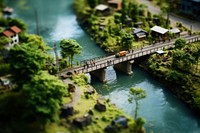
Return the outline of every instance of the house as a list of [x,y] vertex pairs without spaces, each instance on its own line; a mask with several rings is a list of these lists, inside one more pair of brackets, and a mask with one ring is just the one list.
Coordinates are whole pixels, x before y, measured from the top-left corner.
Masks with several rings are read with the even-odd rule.
[[170,34],[171,32],[174,36],[175,37],[180,37],[180,30],[177,28],[172,28],[174,29],[170,29],[169,32]]
[[100,4],[95,7],[95,8],[98,14],[99,14],[103,16],[109,15],[110,13],[110,8],[108,6],[103,4]]
[[19,38],[18,33],[22,32],[21,31],[21,29],[16,26],[13,26],[9,28],[10,29],[4,30],[1,34],[1,36],[5,36],[11,39],[11,40],[12,41],[7,44],[5,44],[5,48],[8,49],[10,49],[10,47],[14,46],[14,45],[19,43]]
[[11,77],[5,76],[7,77],[0,77],[0,89],[5,89],[3,90],[8,89],[6,90],[11,89],[12,85],[10,78]]
[[110,6],[114,8],[115,8],[116,11],[121,10],[122,2],[122,0],[108,0],[109,7]]
[[155,26],[151,28],[151,33],[152,37],[159,39],[161,41],[163,41],[167,39],[168,38],[168,34],[169,30],[161,27],[159,26]]
[[136,22],[135,24],[134,22],[134,27],[139,28],[143,27],[144,25],[144,23],[142,22]]
[[3,14],[6,15],[11,15],[13,12],[13,8],[7,7],[6,6],[3,10]]
[[200,20],[199,13],[200,15],[200,0],[181,0],[181,12],[188,15],[189,16],[194,18],[198,20]]
[[133,30],[132,34],[134,35],[135,39],[135,40],[140,41],[145,40],[147,37],[148,33],[147,32],[140,28],[133,28]]

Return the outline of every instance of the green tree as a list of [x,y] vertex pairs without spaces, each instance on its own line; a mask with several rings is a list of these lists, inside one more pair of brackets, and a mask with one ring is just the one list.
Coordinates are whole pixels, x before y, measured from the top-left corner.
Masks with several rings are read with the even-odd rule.
[[182,38],[180,38],[176,40],[174,44],[176,49],[182,49],[186,44],[186,40]]
[[122,13],[121,18],[121,22],[124,23],[125,23],[126,19],[127,14],[128,16],[129,8],[129,0],[122,0],[122,4],[121,15]]
[[21,32],[26,32],[27,28],[27,25],[20,19],[18,19],[14,18],[15,19],[12,18],[11,20],[10,18],[8,22],[10,27],[15,25],[21,29],[23,31]]
[[29,119],[32,118],[44,125],[48,122],[50,122],[58,120],[58,115],[60,107],[61,104],[62,106],[62,99],[65,94],[67,94],[67,88],[65,84],[60,80],[57,77],[49,75],[48,73],[44,71],[40,71],[32,77],[32,79],[28,83],[23,85],[22,90],[24,97],[26,109],[24,116]]
[[99,0],[87,0],[87,3],[91,6],[89,7],[94,8],[96,5],[97,7],[98,1]]
[[200,47],[194,54],[193,52],[194,59],[195,57],[196,65],[196,71],[198,71],[199,62],[200,54]]
[[134,99],[135,103],[136,106],[135,108],[135,112],[134,116],[135,120],[136,120],[139,108],[139,102],[138,104],[139,100],[146,98],[144,97],[146,97],[146,93],[145,90],[144,90],[140,88],[130,88],[129,95],[130,93],[128,101],[131,103],[132,103]]
[[180,50],[175,50],[173,53],[172,58],[173,56],[172,61],[172,67],[173,67],[180,70],[188,71],[188,72],[192,70],[192,66],[195,61],[194,57],[189,53],[184,52],[186,51]]
[[24,40],[25,42],[30,44],[31,45],[37,45],[38,49],[39,49],[45,52],[51,49],[51,48],[46,45],[42,37],[35,34],[28,34],[27,36],[26,34],[26,39]]
[[169,16],[169,11],[170,9],[169,4],[163,4],[161,8],[161,10],[163,14],[167,14],[166,25],[165,23],[165,28],[169,28],[169,21],[170,23]]
[[6,0],[0,0],[0,7],[4,7],[6,3]]
[[41,50],[38,46],[39,45],[33,45],[28,43],[28,44],[15,45],[10,51],[9,54],[9,59],[11,72],[13,76],[15,81],[20,85],[24,83],[25,82],[30,80],[32,75],[36,74],[36,73],[45,68],[46,60],[48,56],[48,54]]
[[127,50],[132,49],[132,44],[134,40],[134,38],[132,34],[130,33],[124,32],[126,31],[122,31],[120,32],[121,36],[121,45],[123,50]]
[[63,58],[68,58],[68,62],[69,60],[71,67],[72,65],[74,55],[80,54],[81,52],[82,47],[81,47],[75,40],[71,39],[66,40],[68,39],[64,39],[62,40],[61,40],[60,44],[61,50],[61,54]]
[[0,39],[0,49],[5,45],[12,41],[10,38],[3,36],[1,36]]

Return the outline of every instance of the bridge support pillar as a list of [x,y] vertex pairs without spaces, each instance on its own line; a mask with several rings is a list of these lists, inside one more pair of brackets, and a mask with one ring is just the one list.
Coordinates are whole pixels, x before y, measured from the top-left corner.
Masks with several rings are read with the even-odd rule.
[[124,62],[114,65],[114,69],[117,70],[121,71],[129,75],[131,75],[133,73],[132,69],[132,65],[134,62],[134,60],[130,60],[132,61],[128,61]]
[[106,79],[106,68],[101,68],[103,69],[100,69],[90,72],[91,78],[95,77],[96,78],[100,80],[101,82],[106,83],[107,82]]

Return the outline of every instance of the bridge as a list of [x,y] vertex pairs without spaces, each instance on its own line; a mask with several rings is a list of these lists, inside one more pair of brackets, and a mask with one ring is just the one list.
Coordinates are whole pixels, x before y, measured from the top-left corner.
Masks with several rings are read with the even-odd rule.
[[[134,63],[134,59],[147,55],[154,53],[157,51],[174,47],[173,43],[174,44],[176,40],[177,39],[174,39],[170,40],[172,41],[153,44],[132,50],[129,51],[128,50],[126,55],[121,57],[116,57],[116,55],[115,54],[109,55],[104,56],[91,59],[83,61],[77,66],[70,68],[64,69],[58,73],[61,75],[65,75],[68,73],[74,74],[83,73],[90,73],[92,77],[93,76],[97,77],[100,81],[105,82],[106,82],[106,78],[105,76],[106,72],[106,68],[110,66],[113,66],[115,70],[119,70],[129,75],[133,73],[132,70],[132,64]],[[197,35],[190,35],[192,36],[188,36],[182,37],[186,39],[186,43],[188,44],[193,42],[200,41],[200,37]]]

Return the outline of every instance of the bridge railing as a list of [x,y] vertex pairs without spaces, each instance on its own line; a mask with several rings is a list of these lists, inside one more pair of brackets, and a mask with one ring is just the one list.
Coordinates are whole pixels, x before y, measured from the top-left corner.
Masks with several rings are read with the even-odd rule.
[[113,55],[115,53],[111,53],[109,54],[108,54],[96,57],[89,59],[84,60],[79,62],[79,66],[83,65],[88,62],[93,61],[94,61],[105,58],[106,57]]
[[[132,54],[121,58],[116,58],[118,59],[113,60],[113,64],[115,64],[115,61],[120,60],[118,61],[121,62],[122,62],[136,58],[149,54],[153,53],[159,50],[166,49],[171,48],[169,47],[174,47],[174,43],[176,39],[175,40],[167,42],[160,43],[154,44],[148,45],[150,46],[144,46],[146,47],[136,49],[131,51]],[[77,65],[72,68],[65,69],[65,70],[61,72],[63,72],[67,70],[76,70],[84,72],[89,72],[90,70],[88,69],[95,70],[95,67],[94,69],[89,67],[90,68],[84,67],[83,69],[79,69],[80,66],[84,66],[87,62],[90,63],[92,62],[90,61],[98,61],[105,58],[106,57],[114,55],[115,54],[107,54],[99,57],[96,57],[94,58],[81,61],[80,60],[80,64]],[[187,45],[189,43],[200,41],[200,37],[196,35],[191,36],[185,37]],[[104,64],[95,65],[96,69],[104,67],[105,67],[109,64],[104,63]],[[122,61],[120,61],[121,60],[122,58]],[[86,70],[87,69],[89,70]]]

